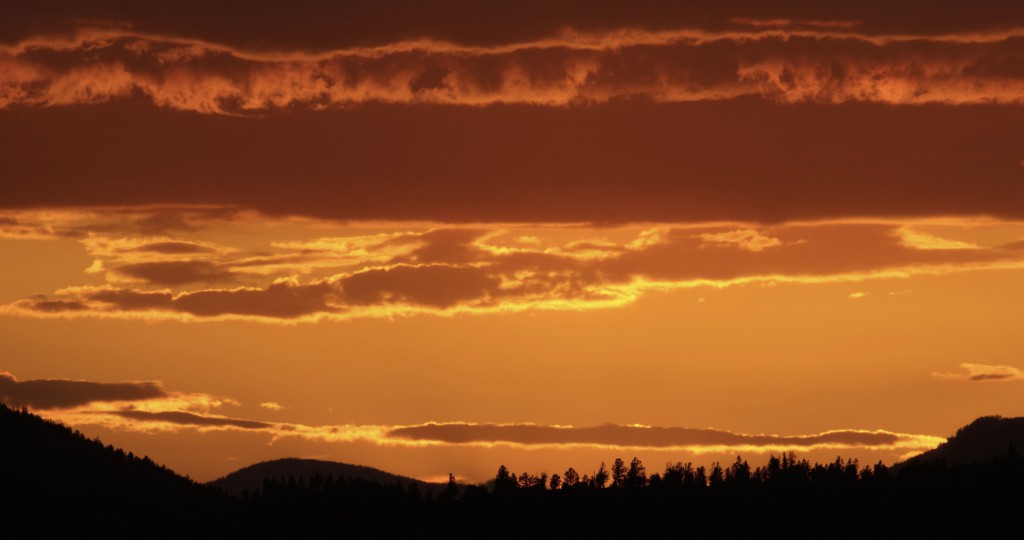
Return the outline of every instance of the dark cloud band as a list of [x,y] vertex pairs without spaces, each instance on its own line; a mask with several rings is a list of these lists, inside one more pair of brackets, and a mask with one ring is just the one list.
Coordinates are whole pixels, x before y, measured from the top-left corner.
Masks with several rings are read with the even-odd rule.
[[548,445],[571,444],[629,447],[739,446],[805,447],[819,445],[866,446],[885,446],[897,444],[899,437],[894,433],[838,430],[819,434],[802,436],[748,435],[710,429],[697,429],[674,427],[639,427],[612,425],[578,428],[570,428],[529,425],[459,424],[428,424],[394,429],[387,434],[391,437],[451,443],[510,443],[528,445]]
[[163,397],[167,395],[157,382],[124,382],[118,383],[86,381],[63,379],[42,379],[19,381],[10,373],[0,372],[0,400],[9,406],[22,407],[30,407],[36,409],[59,409],[76,407],[95,402],[126,401],[136,401]]
[[709,31],[688,28],[660,31],[621,28],[594,34],[563,32],[538,41],[493,48],[475,47],[425,40],[312,54],[304,52],[256,53],[199,41],[108,30],[83,29],[72,38],[35,38],[0,51],[0,107],[88,105],[143,96],[158,107],[212,114],[235,115],[302,108],[312,110],[345,108],[369,103],[450,105],[475,107],[503,104],[566,107],[641,98],[655,103],[717,101],[754,97],[781,103],[810,102],[828,104],[866,102],[902,105],[1022,104],[1022,54],[1016,42],[1024,36],[1024,28],[1004,30],[987,35],[921,36],[868,36],[847,31],[774,28],[743,31]]
[[263,422],[249,420],[197,414],[181,411],[169,411],[153,412],[133,410],[125,410],[106,413],[129,419],[145,422],[156,422],[199,427],[231,427],[243,429],[268,429],[274,425]]
[[[1024,124],[1024,107],[990,105],[897,107],[863,104],[782,106],[753,99],[654,105],[631,101],[581,108],[543,108],[505,105],[483,108],[372,105],[344,111],[300,112],[256,118],[217,117],[160,111],[148,106],[123,104],[0,111],[0,157],[9,181],[0,208],[199,203],[233,205],[270,214],[342,219],[542,223],[691,222],[725,220],[766,222],[872,216],[984,215],[1024,218],[1024,182],[1017,126]],[[170,214],[143,225],[155,230],[186,226]],[[380,159],[400,152],[401,159]]]

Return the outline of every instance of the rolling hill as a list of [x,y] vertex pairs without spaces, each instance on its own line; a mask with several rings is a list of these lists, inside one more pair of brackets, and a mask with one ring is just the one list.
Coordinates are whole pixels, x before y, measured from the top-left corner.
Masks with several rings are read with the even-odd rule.
[[231,495],[239,495],[245,490],[254,491],[262,487],[264,479],[286,479],[291,476],[309,478],[317,474],[327,477],[372,481],[385,485],[400,483],[405,487],[415,483],[422,492],[432,489],[436,493],[445,486],[441,484],[431,483],[390,473],[370,467],[337,462],[308,459],[284,458],[255,464],[238,470],[207,484],[222,489]]
[[12,409],[0,403],[0,514],[7,537],[81,537],[85,534],[100,531],[107,537],[187,537],[202,528],[209,516],[218,514],[229,500],[223,492],[196,482],[150,460],[88,438],[76,431],[23,410]]
[[960,429],[944,443],[934,449],[919,455],[907,461],[928,462],[942,461],[948,464],[968,464],[974,462],[985,462],[997,457],[1005,457],[1012,446],[1017,453],[1024,452],[1024,417],[1008,418],[997,416],[985,416],[977,419]]
[[71,496],[86,492],[98,496],[129,496],[136,501],[164,502],[173,499],[208,495],[213,492],[208,488],[155,463],[147,457],[141,457],[91,439],[63,425],[24,411],[15,410],[0,404],[0,440],[5,441],[0,447],[0,474],[5,492],[15,489]]

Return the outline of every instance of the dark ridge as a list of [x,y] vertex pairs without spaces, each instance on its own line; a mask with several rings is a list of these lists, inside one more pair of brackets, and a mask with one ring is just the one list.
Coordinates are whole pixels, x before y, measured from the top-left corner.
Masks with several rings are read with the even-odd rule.
[[997,416],[985,416],[977,419],[960,429],[944,443],[932,450],[926,452],[909,460],[923,463],[928,462],[943,462],[947,464],[969,464],[975,462],[986,462],[999,457],[1006,456],[1011,450],[1018,453],[1024,451],[1024,417],[1008,418]]
[[[204,486],[150,461],[100,443],[57,423],[0,405],[0,530],[3,538],[418,538],[631,537],[663,536],[731,538],[769,537],[804,538],[1008,538],[1008,531],[1024,529],[1024,458],[1016,449],[1024,419],[982,418],[965,427],[939,448],[894,470],[881,462],[866,466],[849,459],[815,464],[785,452],[756,467],[739,457],[732,463],[715,463],[709,468],[682,462],[648,470],[637,457],[628,463],[619,458],[581,475],[571,468],[560,474],[513,472],[502,465],[488,486],[447,484],[442,487],[366,467],[313,460],[287,459],[253,465]],[[217,484],[241,494],[228,496]]]
[[10,408],[0,402],[0,512],[4,515],[5,531],[29,531],[40,537],[66,534],[69,524],[105,523],[107,533],[114,536],[131,536],[144,521],[147,528],[164,526],[177,529],[203,517],[208,509],[227,500],[222,492],[196,482],[152,461],[148,456],[140,456],[86,437],[76,430],[27,412]]
[[61,494],[76,495],[86,491],[95,495],[122,495],[153,502],[159,502],[211,493],[210,489],[155,463],[147,456],[137,456],[130,452],[104,444],[98,439],[88,439],[79,432],[54,421],[47,420],[23,410],[19,411],[0,404],[0,440],[5,441],[0,447],[0,474],[6,480],[5,489],[13,483]]
[[446,485],[427,482],[386,472],[375,468],[345,463],[310,459],[286,458],[258,463],[242,468],[207,484],[217,487],[232,495],[240,495],[245,491],[255,492],[263,487],[265,480],[285,480],[290,477],[299,478],[311,478],[317,475],[338,479],[357,480],[376,482],[382,485],[391,485],[399,483],[407,487],[415,484],[422,491],[432,490],[439,491]]

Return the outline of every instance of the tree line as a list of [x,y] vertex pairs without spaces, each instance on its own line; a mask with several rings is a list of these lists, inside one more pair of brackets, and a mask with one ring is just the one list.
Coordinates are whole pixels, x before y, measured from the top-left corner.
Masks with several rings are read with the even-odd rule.
[[740,456],[728,467],[716,462],[708,468],[688,462],[667,463],[663,472],[648,475],[643,462],[635,457],[627,464],[620,458],[616,458],[609,469],[603,461],[593,474],[580,475],[572,466],[561,475],[542,473],[536,476],[527,472],[517,475],[502,464],[499,468],[493,482],[495,492],[506,492],[518,489],[551,490],[601,489],[676,488],[718,489],[728,486],[785,482],[790,483],[850,483],[875,479],[885,482],[891,475],[891,469],[882,462],[860,468],[859,460],[837,457],[833,462],[811,464],[807,459],[800,459],[792,452],[783,452],[778,456],[772,455],[766,464],[752,469],[749,463]]
[[861,467],[857,460],[838,458],[828,463],[812,463],[787,451],[754,468],[740,456],[728,466],[716,462],[707,467],[686,463],[668,463],[663,470],[649,474],[641,460],[635,458],[628,462],[618,459],[581,476],[573,467],[560,474],[516,473],[501,465],[492,480],[483,485],[461,485],[450,474],[448,486],[424,492],[414,485],[384,485],[364,480],[324,477],[267,479],[261,489],[242,495],[238,509],[247,519],[280,525],[297,516],[323,527],[318,517],[329,516],[348,534],[447,535],[484,535],[489,537],[560,536],[646,535],[658,533],[666,522],[682,528],[683,536],[746,536],[777,530],[796,537],[920,537],[925,535],[979,537],[995,535],[1007,527],[1024,525],[1024,460],[1012,446],[1005,454],[989,460],[964,464],[910,461],[893,468],[881,462]]
[[26,412],[0,407],[0,519],[6,537],[213,538],[482,536],[487,538],[645,536],[669,531],[681,537],[746,537],[776,532],[792,537],[995,537],[1024,527],[1024,460],[1013,446],[993,458],[963,463],[913,460],[891,467],[880,462],[862,467],[856,460],[838,458],[826,463],[812,463],[786,451],[755,467],[740,457],[728,464],[714,463],[707,467],[677,461],[651,473],[640,459],[612,461],[581,474],[574,467],[555,474],[516,473],[501,465],[492,480],[480,485],[463,485],[450,475],[448,484],[426,489],[412,482],[383,483],[364,479],[316,475],[267,478],[259,488],[236,496],[194,482],[152,462]]

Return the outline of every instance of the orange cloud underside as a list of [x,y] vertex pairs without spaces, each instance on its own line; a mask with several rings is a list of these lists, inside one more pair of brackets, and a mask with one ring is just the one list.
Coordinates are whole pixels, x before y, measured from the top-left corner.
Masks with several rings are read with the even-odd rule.
[[[53,238],[73,238],[90,262],[74,283],[55,283],[51,290],[15,300],[4,307],[6,314],[39,317],[87,317],[196,320],[251,319],[274,323],[426,314],[493,313],[541,310],[581,310],[624,307],[647,295],[675,289],[719,288],[742,284],[843,283],[982,270],[1012,270],[1024,267],[1024,224],[981,218],[922,219],[897,223],[881,220],[798,222],[769,226],[739,223],[626,225],[611,228],[582,225],[379,223],[346,224],[312,220],[273,219],[250,213],[210,215],[210,210],[123,209],[114,213],[82,210],[10,212],[0,234],[29,242],[46,242]],[[179,220],[162,229],[151,226],[170,214]]]

